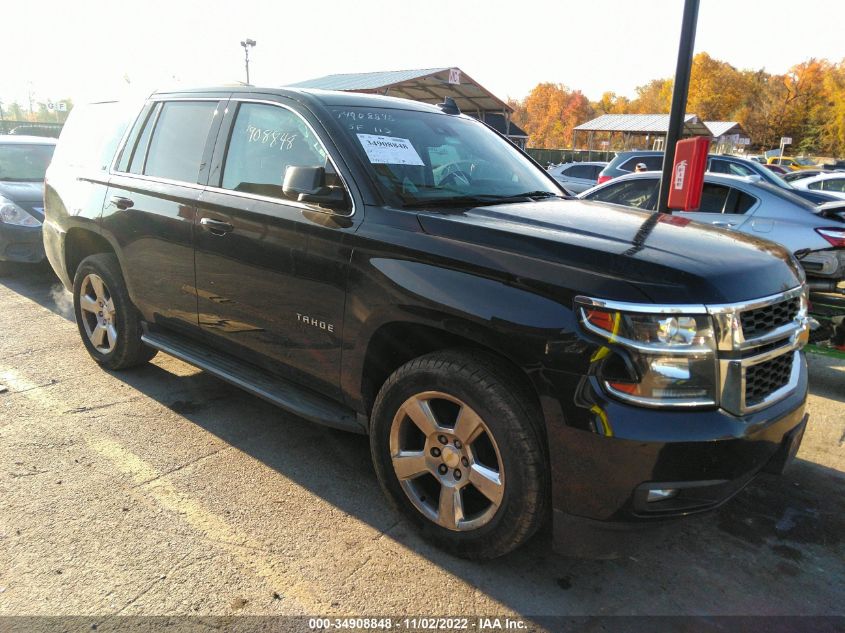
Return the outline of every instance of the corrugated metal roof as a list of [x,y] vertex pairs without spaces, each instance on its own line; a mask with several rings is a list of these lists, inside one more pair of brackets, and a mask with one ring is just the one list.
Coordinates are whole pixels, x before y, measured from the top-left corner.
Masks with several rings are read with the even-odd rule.
[[[643,133],[667,133],[670,115],[666,114],[606,114],[573,128],[577,131],[597,131]],[[710,135],[710,131],[696,115],[687,113],[684,120],[685,132],[692,135]]]
[[[432,104],[442,102],[445,96],[452,97],[462,111],[471,114],[491,111],[512,113],[513,109],[458,68],[437,68],[363,73],[337,74],[291,84],[291,87],[387,94]],[[457,83],[450,82],[452,71],[457,73]]]
[[743,136],[747,136],[746,132],[738,122],[714,121],[705,121],[704,124],[710,131],[711,135],[716,138],[720,137],[727,134],[738,134]]
[[365,90],[372,90],[423,77],[448,70],[448,68],[431,68],[425,69],[389,71],[360,73],[335,74],[291,84],[291,87],[309,88],[346,91]]

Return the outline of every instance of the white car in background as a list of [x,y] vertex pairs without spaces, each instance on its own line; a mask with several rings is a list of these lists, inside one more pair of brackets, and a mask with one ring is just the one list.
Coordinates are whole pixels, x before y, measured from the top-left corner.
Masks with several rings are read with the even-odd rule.
[[608,162],[570,162],[549,167],[548,172],[566,189],[572,193],[578,194],[596,185],[599,173],[607,166]]
[[790,184],[797,189],[803,189],[813,191],[820,191],[840,198],[845,199],[845,171],[836,171],[818,175],[808,178],[792,181]]

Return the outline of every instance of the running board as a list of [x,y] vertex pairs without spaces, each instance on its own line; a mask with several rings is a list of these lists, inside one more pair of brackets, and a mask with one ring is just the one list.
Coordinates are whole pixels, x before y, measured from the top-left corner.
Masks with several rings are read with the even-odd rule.
[[274,376],[259,368],[180,336],[155,332],[143,332],[142,339],[144,344],[180,359],[252,394],[309,421],[335,428],[361,434],[366,433],[366,429],[353,410],[325,397],[302,388],[287,380]]

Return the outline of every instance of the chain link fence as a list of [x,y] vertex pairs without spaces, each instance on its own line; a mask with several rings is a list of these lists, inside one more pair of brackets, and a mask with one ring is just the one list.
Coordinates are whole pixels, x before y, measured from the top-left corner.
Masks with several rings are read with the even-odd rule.
[[556,164],[572,162],[603,161],[609,161],[615,156],[615,152],[591,150],[559,149],[543,149],[529,148],[525,151],[540,164],[545,167],[550,164]]

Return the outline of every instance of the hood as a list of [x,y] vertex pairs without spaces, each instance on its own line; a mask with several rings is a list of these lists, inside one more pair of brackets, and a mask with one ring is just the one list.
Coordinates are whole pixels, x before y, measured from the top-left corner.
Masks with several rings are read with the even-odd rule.
[[0,181],[0,195],[18,205],[34,215],[40,221],[44,221],[43,209],[44,205],[43,200],[43,193],[44,183],[40,181],[38,182],[8,182]]
[[[751,236],[692,222],[687,219],[623,208],[596,202],[556,200],[479,207],[460,212],[420,212],[419,219],[424,230],[430,234],[513,252],[589,273],[597,278],[630,284],[655,303],[730,303],[772,295],[797,286],[803,277],[798,264],[788,252],[777,244]],[[570,288],[600,298],[613,299],[609,283],[597,288]],[[543,280],[565,286],[567,280],[562,272],[561,278]]]

